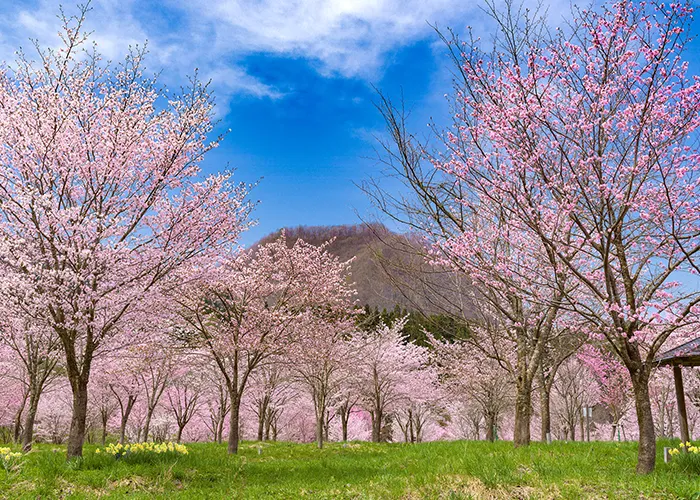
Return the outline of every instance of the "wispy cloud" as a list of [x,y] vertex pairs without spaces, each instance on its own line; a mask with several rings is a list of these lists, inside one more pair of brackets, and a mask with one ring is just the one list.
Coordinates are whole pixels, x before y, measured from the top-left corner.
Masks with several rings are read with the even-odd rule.
[[316,62],[320,72],[337,74],[348,77],[373,78],[381,69],[388,52],[427,36],[431,29],[428,23],[455,21],[474,8],[466,2],[453,0],[272,0],[245,1],[236,0],[194,0],[188,4],[191,14],[201,19],[213,32],[217,49],[223,52],[238,53],[264,52],[306,58]]
[[[458,0],[191,0],[187,2],[176,0],[153,3],[146,0],[93,0],[87,24],[100,51],[109,59],[121,60],[129,45],[143,44],[147,39],[152,58],[151,67],[155,70],[163,68],[165,78],[173,82],[181,81],[197,67],[204,78],[211,79],[220,101],[224,106],[235,94],[276,99],[284,96],[287,89],[276,88],[248,73],[245,64],[246,56],[262,54],[305,59],[322,75],[373,80],[379,77],[393,51],[431,36],[430,22],[460,28],[482,18],[477,2]],[[13,51],[20,45],[27,47],[29,37],[38,39],[42,44],[56,45],[59,25],[57,4],[52,0],[39,0],[38,4],[15,2],[0,8],[0,21],[4,26],[0,33],[0,59],[12,59]]]

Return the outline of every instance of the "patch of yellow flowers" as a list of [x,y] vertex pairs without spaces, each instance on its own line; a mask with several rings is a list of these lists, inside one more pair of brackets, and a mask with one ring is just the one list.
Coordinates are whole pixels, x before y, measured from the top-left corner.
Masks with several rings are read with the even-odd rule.
[[0,462],[5,470],[8,471],[18,465],[18,463],[22,456],[22,453],[18,452],[12,452],[10,448],[0,448]]
[[[695,445],[689,441],[684,443],[680,443],[679,447],[669,450],[670,455],[674,456],[673,463],[677,466],[686,471],[698,474],[700,474],[700,445]],[[686,453],[682,453],[685,449]]]
[[123,444],[119,443],[107,445],[103,450],[98,448],[95,453],[99,454],[104,453],[119,458],[125,455],[169,454],[187,455],[189,450],[183,445],[178,443],[168,442],[157,443],[153,442],[142,442],[144,443]]
[[677,455],[681,453],[682,449],[685,449],[689,453],[696,454],[700,454],[700,447],[693,445],[690,441],[685,443],[680,443],[679,447],[671,449],[668,453],[671,455]]

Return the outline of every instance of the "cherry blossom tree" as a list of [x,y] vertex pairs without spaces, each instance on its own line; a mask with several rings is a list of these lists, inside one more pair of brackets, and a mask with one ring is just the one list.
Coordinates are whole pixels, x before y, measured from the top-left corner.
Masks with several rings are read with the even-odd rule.
[[60,35],[62,43],[55,49],[37,48],[38,64],[21,54],[13,66],[0,71],[0,265],[13,269],[18,288],[32,292],[60,341],[65,354],[65,367],[73,395],[73,412],[67,450],[68,458],[82,455],[88,397],[87,389],[93,357],[105,339],[128,326],[131,317],[144,313],[147,298],[170,273],[196,258],[204,258],[231,246],[245,227],[250,206],[243,200],[248,188],[232,185],[228,173],[198,180],[200,159],[218,143],[204,141],[211,128],[212,103],[206,86],[193,79],[192,85],[179,96],[168,93],[143,73],[144,50],[135,49],[119,67],[104,65],[95,50],[87,50],[88,34],[82,31],[86,7],[75,17],[64,17]]
[[276,423],[286,403],[297,396],[296,388],[292,387],[293,381],[289,371],[289,367],[281,356],[271,358],[252,375],[248,398],[252,413],[257,417],[257,441],[269,440],[271,431],[273,432],[273,441],[276,436]]
[[555,397],[555,413],[561,425],[564,440],[576,441],[576,426],[581,422],[581,441],[585,440],[582,421],[582,408],[590,406],[597,398],[596,387],[592,383],[592,377],[586,365],[580,360],[574,357],[567,360],[560,369],[558,377],[554,380],[553,389]]
[[146,406],[146,411],[142,436],[143,441],[148,441],[150,429],[150,424],[157,406],[160,401],[174,369],[175,357],[171,349],[152,342],[142,348],[140,353],[142,366],[138,373],[139,383],[142,388]]
[[388,438],[383,433],[385,421],[389,414],[396,410],[399,404],[409,399],[410,383],[413,377],[419,377],[422,371],[430,365],[427,349],[407,341],[402,332],[406,318],[395,322],[391,325],[381,325],[369,332],[357,332],[350,341],[357,358],[355,381],[361,396],[359,404],[372,416],[372,442],[379,442]]
[[[400,120],[393,129],[396,143],[407,144],[395,158],[422,203],[412,214],[417,228],[449,237],[472,212],[470,207],[491,207],[489,224],[464,227],[460,252],[475,253],[470,242],[497,238],[507,251],[513,238],[515,263],[504,267],[507,276],[523,277],[520,256],[541,257],[542,290],[552,294],[547,301],[541,292],[532,305],[562,307],[577,314],[597,339],[605,339],[626,368],[633,388],[639,434],[637,472],[648,473],[655,467],[655,436],[648,383],[655,358],[668,339],[697,321],[700,290],[683,284],[684,276],[697,275],[700,249],[699,166],[696,144],[700,115],[700,80],[687,76],[687,64],[683,59],[692,11],[688,4],[639,4],[623,0],[588,10],[574,8],[566,30],[549,31],[542,19],[507,4],[504,14],[491,4],[497,28],[493,45],[486,46],[477,38],[444,37],[455,63],[454,126],[444,137],[444,154],[431,155],[411,141]],[[433,172],[414,167],[428,157],[434,164]],[[420,223],[427,213],[433,225]]]
[[204,384],[205,380],[202,373],[198,369],[194,359],[186,359],[182,356],[178,361],[178,368],[174,371],[173,376],[166,390],[167,406],[175,419],[177,428],[176,439],[178,443],[181,441],[184,429],[198,412],[203,401]]
[[340,394],[342,383],[354,365],[350,343],[345,340],[350,335],[354,325],[351,318],[340,321],[330,321],[310,315],[299,318],[296,326],[299,330],[298,341],[291,346],[287,356],[290,362],[290,370],[294,379],[307,391],[314,404],[316,431],[316,441],[318,448],[322,448],[329,424],[328,420],[334,416],[336,412],[330,412],[331,406]]
[[[458,321],[469,325],[469,342],[509,370],[516,386],[514,445],[529,445],[532,414],[532,393],[538,377],[542,374],[541,361],[555,339],[566,329],[559,317],[567,285],[567,269],[556,265],[556,257],[527,225],[510,216],[512,200],[483,184],[475,153],[470,149],[468,122],[463,113],[462,91],[457,89],[454,132],[449,132],[444,139],[445,154],[434,154],[407,131],[405,113],[381,94],[379,107],[392,140],[385,147],[389,172],[408,188],[409,195],[396,196],[374,185],[365,188],[380,210],[417,232],[431,250],[427,256],[434,274],[447,269],[453,273],[455,285],[443,291],[440,302],[446,303],[445,312]],[[556,227],[558,232],[566,232],[567,228]]]
[[620,433],[620,428],[626,416],[634,406],[631,383],[629,377],[623,364],[604,348],[588,344],[577,354],[577,358],[585,364],[596,383],[597,400],[608,408],[612,417],[612,430],[611,439],[614,439],[616,432]]
[[434,366],[426,365],[405,382],[407,386],[404,390],[407,396],[397,407],[394,413],[394,420],[399,427],[404,436],[404,441],[408,443],[419,443],[423,441],[426,429],[431,422],[440,418],[444,412],[443,404],[447,396],[438,381],[438,372]]
[[120,355],[111,357],[106,359],[106,366],[101,367],[102,374],[109,380],[108,385],[109,391],[113,394],[118,406],[120,419],[119,434],[119,443],[126,443],[126,432],[128,421],[134,406],[142,393],[143,389],[140,384],[140,380],[139,373],[142,366],[139,359],[135,359],[132,352],[127,352]]
[[0,342],[0,399],[3,403],[0,407],[0,425],[11,430],[8,441],[20,442],[22,433],[22,419],[29,397],[29,387],[27,383],[28,377],[23,363],[17,359],[16,353],[6,345]]
[[350,265],[327,252],[327,245],[315,246],[299,240],[288,246],[284,232],[276,240],[243,253],[223,263],[205,278],[193,282],[184,293],[180,293],[173,299],[178,302],[180,315],[186,326],[187,342],[196,346],[209,355],[225,379],[231,402],[228,451],[234,455],[238,450],[240,405],[251,375],[262,365],[273,358],[282,354],[298,340],[295,325],[304,314],[313,314],[328,321],[345,318],[352,306],[353,291],[347,279]]
[[207,390],[205,396],[205,404],[208,410],[208,417],[205,421],[205,425],[211,433],[213,442],[222,443],[227,416],[230,410],[230,404],[229,395],[225,381],[222,377],[218,369],[210,363],[206,367],[206,382]]
[[654,358],[668,339],[686,325],[696,323],[700,290],[680,285],[680,276],[698,273],[697,255],[700,250],[700,229],[698,155],[693,143],[700,120],[700,80],[686,77],[687,65],[683,60],[692,10],[685,4],[637,4],[625,0],[592,10],[573,10],[571,27],[550,37],[520,21],[503,19],[502,26],[516,27],[503,33],[501,49],[495,53],[481,51],[477,42],[453,46],[464,81],[458,96],[463,126],[454,133],[461,154],[440,166],[474,182],[470,184],[480,195],[505,201],[506,217],[539,239],[549,255],[556,277],[563,271],[568,280],[559,282],[564,303],[588,322],[591,330],[606,341],[627,369],[633,386],[639,431],[638,473],[651,472],[655,459],[655,434],[649,394],[649,382]]
[[108,373],[101,370],[96,370],[95,374],[91,378],[89,392],[90,403],[89,407],[100,426],[100,439],[103,446],[106,444],[109,422],[117,410],[118,404],[113,393],[110,389],[110,381]]
[[353,378],[353,374],[350,374],[347,378],[342,381],[337,398],[336,411],[340,418],[341,430],[340,440],[346,442],[348,438],[349,427],[351,416],[359,410],[357,406],[361,397],[359,391],[357,391],[357,384]]
[[26,403],[21,404],[18,418],[24,413],[21,441],[23,451],[30,451],[33,443],[35,420],[41,396],[44,392],[58,376],[56,368],[59,361],[60,351],[60,346],[54,330],[48,327],[37,317],[32,315],[18,303],[13,300],[13,295],[0,293],[0,343],[4,343],[9,350],[9,354],[22,366],[22,370],[17,372],[25,375],[24,384],[26,388]]
[[673,377],[670,369],[659,369],[654,371],[650,380],[650,395],[654,417],[656,434],[663,438],[673,438],[674,433],[674,429],[680,429],[677,411],[675,390]]
[[440,379],[445,392],[453,399],[453,403],[461,403],[461,410],[468,411],[474,406],[478,412],[470,415],[476,438],[479,439],[479,432],[482,422],[485,430],[485,439],[491,441],[496,439],[504,415],[512,409],[514,401],[513,382],[506,369],[494,359],[467,342],[447,342],[431,338],[431,355],[434,359],[434,364],[438,366]]

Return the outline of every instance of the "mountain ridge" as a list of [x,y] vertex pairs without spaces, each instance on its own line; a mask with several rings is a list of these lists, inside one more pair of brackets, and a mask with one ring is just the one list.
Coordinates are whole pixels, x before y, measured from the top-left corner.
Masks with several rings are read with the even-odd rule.
[[470,316],[473,309],[471,302],[464,308],[464,296],[459,300],[452,300],[464,285],[454,286],[460,280],[455,273],[430,266],[424,259],[427,249],[417,236],[393,232],[381,223],[363,223],[365,224],[324,226],[301,226],[282,228],[261,238],[251,248],[267,243],[278,237],[284,230],[288,245],[292,245],[299,239],[311,244],[318,245],[328,242],[328,251],[344,261],[351,260],[351,278],[357,290],[357,302],[359,306],[368,306],[379,309],[394,310],[396,306],[409,311],[427,314],[455,313],[455,304],[460,304],[458,314]]

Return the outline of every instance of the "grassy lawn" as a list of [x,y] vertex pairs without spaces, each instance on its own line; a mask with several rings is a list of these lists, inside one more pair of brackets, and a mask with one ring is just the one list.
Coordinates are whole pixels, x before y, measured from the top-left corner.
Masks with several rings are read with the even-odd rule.
[[19,472],[8,473],[0,468],[0,498],[92,498],[101,496],[137,498],[347,498],[443,498],[447,499],[468,498],[692,498],[700,489],[700,477],[686,473],[660,459],[656,473],[648,476],[634,475],[636,445],[632,443],[555,443],[548,446],[537,443],[527,449],[514,449],[508,442],[433,442],[415,445],[356,443],[345,445],[331,443],[323,450],[316,450],[313,445],[285,443],[263,444],[259,455],[257,443],[244,443],[240,456],[228,457],[223,444],[189,444],[190,455],[173,458],[156,457],[133,463],[94,453],[95,447],[87,446],[83,461],[66,463],[63,447],[40,445],[26,458]]

